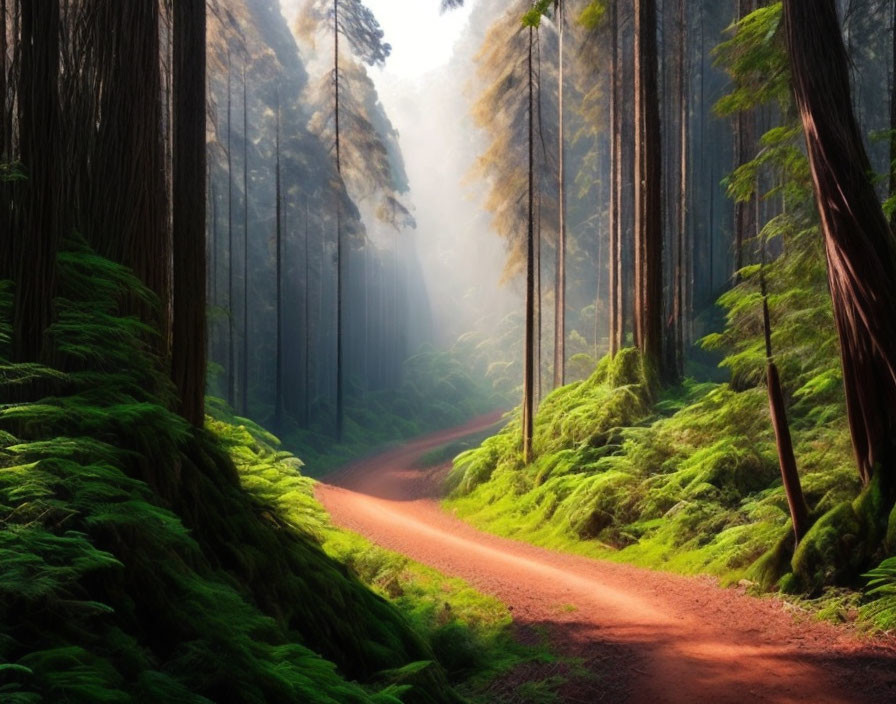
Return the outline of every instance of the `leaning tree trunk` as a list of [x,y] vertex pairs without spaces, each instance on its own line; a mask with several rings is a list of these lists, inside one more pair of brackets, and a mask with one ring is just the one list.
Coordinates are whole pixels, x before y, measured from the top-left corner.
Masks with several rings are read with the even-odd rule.
[[181,415],[194,426],[201,427],[204,422],[204,404],[207,350],[206,309],[206,228],[204,207],[196,207],[196,203],[204,203],[206,198],[206,146],[205,77],[206,55],[206,0],[178,0],[173,5],[173,128],[174,132],[172,201],[173,205],[173,291],[172,348],[172,377],[179,393]]
[[[767,366],[767,390],[769,401],[770,415],[776,440],[776,447],[781,475],[791,517],[795,538],[797,545],[802,540],[809,528],[809,517],[796,462],[779,372],[774,361],[771,334],[771,323],[767,289],[764,271],[760,271],[760,279],[763,315],[763,327]],[[765,265],[765,251],[763,245],[761,261]]]
[[876,471],[891,486],[896,438],[896,252],[896,243],[869,177],[871,168],[852,109],[847,56],[843,43],[834,0],[785,0],[783,4],[786,34],[796,101],[802,118],[827,255],[829,284],[839,336],[848,417],[859,473],[866,484]]

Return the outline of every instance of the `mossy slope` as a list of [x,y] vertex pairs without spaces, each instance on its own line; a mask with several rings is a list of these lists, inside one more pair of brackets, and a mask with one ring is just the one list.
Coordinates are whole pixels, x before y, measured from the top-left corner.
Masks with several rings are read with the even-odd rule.
[[[213,433],[195,433],[167,408],[171,398],[161,362],[151,353],[154,331],[120,313],[120,304],[136,295],[151,305],[150,297],[125,270],[79,249],[61,260],[62,295],[57,302],[58,321],[51,332],[58,354],[52,366],[11,364],[8,360],[8,327],[0,329],[0,369],[9,398],[35,399],[0,406],[0,699],[6,702],[232,701],[237,702],[457,702],[427,643],[394,607],[362,585],[344,566],[326,555],[309,531],[316,521],[304,481],[296,475],[294,495],[274,497],[264,492],[266,459],[245,472],[248,456],[259,457],[259,443],[240,429],[212,423]],[[284,514],[283,506],[304,495],[305,515]],[[3,288],[3,322],[9,319],[9,286]]]
[[[449,482],[450,508],[480,526],[499,533],[573,551],[689,573],[710,573],[730,583],[746,578],[762,587],[773,587],[784,574],[807,563],[827,563],[826,555],[811,559],[799,551],[793,563],[787,502],[781,484],[764,387],[737,390],[728,384],[687,382],[656,397],[656,386],[635,350],[623,350],[613,360],[604,359],[589,380],[559,389],[542,401],[535,423],[533,463],[523,466],[519,450],[519,423],[514,419],[503,432],[484,441],[480,447],[457,456]],[[796,413],[794,435],[807,499],[817,517],[845,505],[856,519],[852,503],[861,488],[851,463],[849,438],[843,422],[824,424]],[[846,564],[842,573],[817,575],[821,584],[858,578],[859,564]],[[850,531],[837,524],[838,544],[848,553]],[[834,520],[828,515],[818,526]]]

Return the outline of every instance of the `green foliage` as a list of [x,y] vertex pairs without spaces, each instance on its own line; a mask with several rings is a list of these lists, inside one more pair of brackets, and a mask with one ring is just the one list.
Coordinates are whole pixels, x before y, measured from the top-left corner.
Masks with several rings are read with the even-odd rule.
[[[755,238],[748,241],[739,282],[718,300],[726,315],[724,329],[703,339],[704,348],[720,351],[731,381],[718,384],[693,382],[661,392],[633,350],[601,361],[588,379],[557,390],[543,401],[535,421],[535,459],[527,466],[519,459],[518,421],[457,458],[449,480],[450,508],[483,528],[552,547],[690,573],[714,573],[728,583],[746,579],[763,589],[820,593],[830,584],[853,584],[872,559],[896,545],[896,517],[874,483],[863,490],[855,472],[846,417],[835,326],[827,286],[826,262],[801,130],[792,109],[787,62],[779,32],[781,5],[762,7],[735,25],[715,55],[732,77],[732,92],[717,103],[717,111],[725,116],[771,104],[785,120],[762,135],[754,157],[733,172],[727,182],[730,198],[742,203],[758,200],[767,216]],[[783,380],[790,424],[805,497],[816,522],[795,552],[787,501],[781,482],[765,387],[766,358],[760,274],[767,288],[774,358]],[[893,562],[872,573],[879,600],[865,610],[879,624],[893,623]]]
[[587,29],[593,30],[600,26],[604,20],[607,14],[607,3],[602,0],[590,0],[582,9],[578,18],[578,22]]
[[[479,526],[509,536],[586,554],[691,573],[714,573],[730,583],[745,578],[771,588],[790,567],[789,514],[780,479],[765,390],[757,387],[738,392],[730,386],[690,381],[657,397],[636,352],[627,349],[614,360],[603,359],[588,381],[561,388],[544,401],[536,418],[536,457],[528,467],[520,462],[517,420],[475,449],[457,456],[448,486],[452,493],[448,506]],[[807,458],[803,466],[806,498],[819,509],[852,499],[859,485],[849,460],[849,441],[836,431],[807,424],[794,435],[799,457]]]
[[298,475],[298,460],[274,451],[262,429],[210,423],[215,434],[194,433],[159,401],[170,397],[170,387],[152,349],[153,330],[120,313],[125,301],[155,302],[126,270],[77,247],[60,257],[60,298],[56,301],[57,319],[50,331],[54,346],[54,369],[8,362],[10,286],[0,288],[0,375],[21,401],[0,407],[0,695],[4,701],[122,702],[126,701],[355,702],[456,702],[438,666],[427,666],[427,676],[397,685],[381,672],[432,658],[430,649],[395,608],[368,591],[308,536],[323,529],[322,511],[311,499],[309,482]]
[[869,589],[868,594],[873,600],[862,608],[863,616],[880,629],[890,631],[896,628],[896,557],[891,557],[886,559],[877,567],[865,575],[869,580]]
[[0,182],[8,182],[24,180],[26,177],[20,164],[16,163],[0,163]]

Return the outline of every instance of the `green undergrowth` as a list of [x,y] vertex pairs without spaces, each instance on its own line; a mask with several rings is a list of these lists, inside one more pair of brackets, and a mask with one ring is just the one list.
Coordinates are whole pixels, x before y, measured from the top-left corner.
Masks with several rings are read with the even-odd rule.
[[[492,655],[503,643],[496,605],[479,602],[456,584],[458,618],[438,624],[435,605],[429,622],[423,598],[413,607],[389,602],[362,583],[359,570],[347,566],[322,549],[320,541],[335,541],[295,457],[274,451],[275,439],[261,431],[210,420],[209,430],[195,432],[169,409],[174,395],[155,350],[159,341],[152,327],[127,314],[128,309],[152,310],[156,302],[128,271],[77,246],[60,256],[56,320],[49,332],[52,364],[10,362],[11,284],[0,284],[0,378],[5,402],[0,407],[0,698],[11,704],[42,702],[288,702],[347,704],[354,702],[444,704],[461,700],[447,678],[462,682],[477,661],[471,653]],[[466,622],[465,601],[481,616],[481,625]]]
[[451,578],[395,553],[377,547],[359,535],[336,528],[313,494],[314,480],[301,474],[302,463],[291,453],[278,450],[278,441],[274,436],[250,421],[237,425],[210,418],[209,427],[234,458],[243,486],[251,493],[276,508],[279,518],[293,528],[312,534],[330,557],[349,568],[350,572],[383,598],[397,607],[411,626],[427,643],[452,684],[465,696],[476,699],[478,693],[491,679],[527,662],[551,661],[553,657],[547,649],[519,646],[510,635],[511,617],[505,605],[476,591],[462,580]]
[[[732,385],[689,381],[659,394],[637,351],[626,349],[614,359],[604,359],[588,380],[559,389],[543,400],[535,420],[532,463],[521,462],[519,417],[502,431],[456,457],[447,484],[446,508],[483,529],[553,548],[687,574],[711,574],[728,584],[746,581],[757,589],[813,590],[814,584],[800,581],[801,550],[794,556],[787,502],[781,483],[766,391],[762,386],[735,390]],[[834,532],[826,541],[807,539],[800,548],[804,551],[827,545],[836,552],[855,544],[858,528],[843,528],[841,515],[868,502],[854,470],[848,433],[842,418],[821,424],[815,415],[796,406],[792,426],[804,491],[819,533],[828,524]],[[863,613],[885,627],[896,611],[896,572],[891,559],[876,572],[878,595],[891,598],[890,606],[863,607]],[[844,583],[861,586],[861,563],[837,576],[828,572],[817,577],[821,584]]]

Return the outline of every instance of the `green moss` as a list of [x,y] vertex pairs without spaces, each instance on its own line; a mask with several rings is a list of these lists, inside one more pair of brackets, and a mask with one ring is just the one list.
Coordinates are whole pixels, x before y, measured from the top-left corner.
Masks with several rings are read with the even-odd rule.
[[786,577],[788,582],[793,581],[793,575],[789,572],[794,550],[795,540],[792,527],[788,526],[787,531],[778,542],[750,566],[746,573],[746,578],[756,584],[759,590],[764,591],[770,590],[777,585],[783,585]]
[[865,558],[864,552],[861,547],[865,531],[864,523],[856,513],[852,503],[845,502],[826,513],[817,520],[797,547],[792,560],[793,572],[799,580],[804,589],[817,592],[823,585],[841,583],[856,574]]
[[891,554],[896,553],[896,506],[894,506],[889,515],[887,526],[887,532],[885,542],[885,549]]

